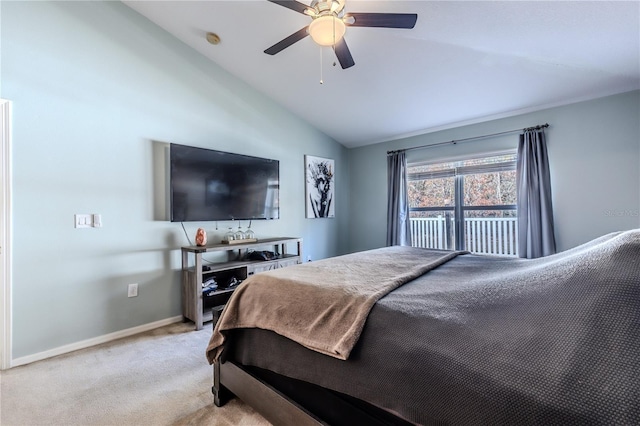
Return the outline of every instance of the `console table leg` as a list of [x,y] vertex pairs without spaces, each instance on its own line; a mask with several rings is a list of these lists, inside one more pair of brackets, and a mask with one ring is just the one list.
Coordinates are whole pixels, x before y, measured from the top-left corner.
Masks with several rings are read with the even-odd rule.
[[195,276],[196,276],[194,288],[194,295],[196,298],[195,316],[194,323],[195,321],[196,330],[201,330],[203,327],[203,300],[202,291],[203,273],[202,266],[203,266],[201,253],[196,253],[195,258]]

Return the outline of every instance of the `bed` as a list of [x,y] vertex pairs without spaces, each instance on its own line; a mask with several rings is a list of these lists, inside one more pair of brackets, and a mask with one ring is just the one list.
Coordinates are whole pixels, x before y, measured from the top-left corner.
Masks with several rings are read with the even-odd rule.
[[[220,406],[234,393],[275,424],[635,424],[640,418],[640,229],[610,234],[573,249],[546,258],[530,260],[473,255],[468,253],[396,247],[357,253],[256,275],[239,286],[215,327],[206,355],[214,368],[214,402]],[[351,280],[358,277],[375,284],[353,285]],[[336,298],[333,288],[339,291],[342,279],[348,289]],[[409,267],[404,258],[426,258]],[[371,267],[368,258],[382,268]],[[330,295],[341,301],[334,305]],[[365,286],[365,297],[358,289]]]

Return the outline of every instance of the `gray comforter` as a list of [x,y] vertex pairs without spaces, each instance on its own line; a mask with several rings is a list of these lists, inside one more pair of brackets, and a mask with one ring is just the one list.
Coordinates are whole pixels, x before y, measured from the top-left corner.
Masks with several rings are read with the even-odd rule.
[[418,424],[638,424],[640,420],[640,229],[606,236],[572,250],[542,259],[528,260],[462,255],[391,292],[374,305],[358,342],[346,361],[313,352],[272,332],[256,329],[237,329],[230,335],[223,357],[317,384],[371,402]]
[[215,328],[207,349],[207,356],[211,364],[222,353],[226,332],[238,328],[258,328],[273,331],[315,351],[341,359],[347,359],[359,338],[369,313],[376,301],[401,285],[418,277],[455,257],[461,252],[394,246],[340,256],[292,267],[270,271],[254,275],[243,282],[233,294]]

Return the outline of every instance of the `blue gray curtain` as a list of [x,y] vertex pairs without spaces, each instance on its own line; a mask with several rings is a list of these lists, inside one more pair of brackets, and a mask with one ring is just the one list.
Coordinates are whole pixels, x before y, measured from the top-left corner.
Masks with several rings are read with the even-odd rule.
[[400,245],[411,245],[409,206],[407,191],[407,169],[406,156],[404,151],[400,151],[393,153],[389,153],[387,159],[388,183],[387,231],[387,246]]
[[526,130],[520,137],[517,155],[517,170],[516,174],[517,186],[518,236],[518,248],[519,256],[523,258],[536,258],[556,253],[554,233],[550,175],[544,130]]

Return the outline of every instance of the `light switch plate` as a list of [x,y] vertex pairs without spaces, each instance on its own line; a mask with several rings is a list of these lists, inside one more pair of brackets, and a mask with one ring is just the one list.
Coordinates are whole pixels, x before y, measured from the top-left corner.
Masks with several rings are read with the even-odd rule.
[[92,215],[90,214],[75,214],[74,217],[74,227],[77,228],[87,228],[92,227]]

